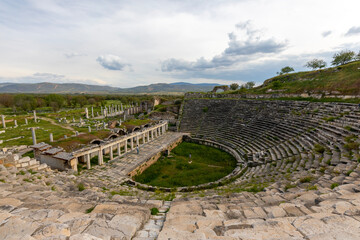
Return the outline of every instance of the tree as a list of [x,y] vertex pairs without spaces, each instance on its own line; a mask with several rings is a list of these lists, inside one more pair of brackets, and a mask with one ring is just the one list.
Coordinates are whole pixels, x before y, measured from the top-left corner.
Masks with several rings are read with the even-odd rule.
[[348,50],[343,50],[339,52],[334,54],[333,59],[334,60],[330,63],[335,66],[336,66],[345,64],[355,59],[355,52]]
[[360,61],[360,50],[359,52],[356,56],[356,60]]
[[291,66],[287,66],[283,68],[282,68],[280,72],[277,72],[277,74],[282,75],[282,74],[286,74],[290,72],[294,71],[294,68],[290,67]]
[[244,87],[247,89],[250,89],[254,87],[255,85],[256,84],[252,81],[248,82],[247,82]]
[[239,88],[239,84],[235,83],[233,83],[230,85],[230,89],[233,90],[237,90]]
[[314,70],[316,69],[320,69],[326,67],[326,65],[327,65],[325,61],[321,59],[316,59],[316,58],[312,60],[307,62],[305,65],[305,67],[310,68]]

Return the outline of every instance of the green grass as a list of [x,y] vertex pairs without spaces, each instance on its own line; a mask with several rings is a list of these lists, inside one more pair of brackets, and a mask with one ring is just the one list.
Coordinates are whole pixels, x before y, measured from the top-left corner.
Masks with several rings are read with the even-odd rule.
[[151,215],[157,215],[159,213],[159,209],[157,208],[151,208],[150,211],[151,211]]
[[[7,140],[21,136],[23,136],[23,138],[8,141],[4,141],[4,143],[0,145],[0,147],[4,147],[18,145],[32,145],[31,127],[38,127],[40,128],[35,130],[37,139],[37,142],[49,142],[49,134],[52,132],[55,140],[61,138],[65,135],[70,136],[73,134],[70,130],[59,127],[54,125],[47,121],[41,120],[40,119],[40,123],[35,123],[30,119],[28,125],[23,125],[24,123],[18,121],[19,126],[16,128],[8,128],[12,126],[8,123],[6,124],[7,126],[5,134],[0,135],[0,140]],[[6,119],[12,119],[9,115]],[[2,130],[1,126],[0,130]]]
[[[221,150],[203,145],[193,143],[183,142],[171,151],[171,157],[162,157],[155,163],[148,168],[141,174],[134,177],[134,180],[138,182],[150,185],[171,188],[185,186],[192,186],[214,181],[219,179],[229,174],[236,166],[236,161],[233,156]],[[192,163],[189,163],[189,154],[191,154],[191,159]]]
[[305,91],[338,91],[343,94],[359,94],[360,84],[360,72],[358,69],[360,66],[360,60],[340,66],[321,70],[292,73],[274,77],[265,81],[261,87],[255,88],[251,91],[262,93],[269,89],[281,90],[285,90],[285,93],[301,93]]
[[308,183],[312,181],[313,179],[313,177],[309,176],[307,176],[300,179],[301,184],[302,183]]
[[78,190],[81,191],[85,190],[85,186],[81,183],[79,183],[78,186]]
[[86,209],[86,213],[88,214],[92,212],[93,211],[95,207],[90,207],[92,208]]
[[337,187],[338,185],[339,187],[339,183],[332,183],[331,185],[331,189],[333,189]]

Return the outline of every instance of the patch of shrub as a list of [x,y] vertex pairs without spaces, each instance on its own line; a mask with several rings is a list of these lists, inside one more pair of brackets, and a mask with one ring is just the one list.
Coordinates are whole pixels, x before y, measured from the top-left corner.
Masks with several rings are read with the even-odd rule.
[[151,215],[157,215],[159,212],[158,208],[151,208]]
[[93,207],[92,207],[88,209],[86,209],[86,213],[88,214],[92,212],[94,210],[95,206]]
[[307,183],[311,182],[313,178],[311,176],[307,176],[300,179],[301,184],[302,183]]
[[325,150],[325,147],[319,144],[315,144],[314,147],[314,151],[318,153],[323,154]]
[[84,187],[83,183],[79,183],[78,186],[78,190],[81,191],[85,190],[85,185]]
[[332,183],[331,185],[331,189],[333,189],[339,186],[339,183]]

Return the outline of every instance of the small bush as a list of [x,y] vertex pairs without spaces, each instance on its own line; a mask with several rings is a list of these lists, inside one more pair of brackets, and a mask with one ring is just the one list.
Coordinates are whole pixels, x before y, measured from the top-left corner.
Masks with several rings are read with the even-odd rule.
[[337,187],[338,185],[339,187],[339,183],[332,183],[331,185],[331,189],[333,189]]
[[307,189],[308,191],[313,190],[317,190],[317,186],[315,185],[311,186],[308,186]]
[[359,149],[359,145],[360,145],[358,142],[350,142],[346,144],[345,143],[344,148],[349,151],[354,150],[355,150]]
[[325,150],[325,147],[319,144],[315,144],[314,147],[314,151],[318,153],[323,154]]
[[306,176],[308,177],[301,178],[300,181],[302,183],[308,183],[312,181],[312,177],[310,176]]
[[157,215],[159,212],[158,208],[151,208],[151,215]]
[[87,214],[92,212],[93,211],[95,207],[92,207],[86,210],[86,212]]
[[285,187],[285,191],[289,190],[287,189],[295,188],[296,186],[297,185],[287,184]]
[[83,183],[79,183],[81,184],[78,184],[78,190],[81,191],[85,190],[85,185],[84,187]]
[[33,169],[29,169],[28,172],[31,174],[36,174],[38,172],[31,170]]
[[205,107],[202,109],[204,113],[208,112],[208,107]]

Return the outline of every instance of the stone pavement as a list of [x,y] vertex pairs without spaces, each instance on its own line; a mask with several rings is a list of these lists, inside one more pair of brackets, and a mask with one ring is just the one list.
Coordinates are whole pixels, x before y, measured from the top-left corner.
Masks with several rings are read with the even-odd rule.
[[128,173],[133,170],[138,166],[145,162],[153,156],[160,152],[165,150],[170,145],[176,141],[184,135],[184,133],[172,132],[167,132],[154,140],[141,146],[140,150],[138,155],[135,148],[124,156],[120,158],[114,158],[114,160],[110,161],[106,164],[101,166],[95,166],[90,170],[84,170],[79,177],[85,181],[98,181],[102,182],[102,186],[105,182],[108,186],[106,187],[119,185],[128,180],[129,180]]

